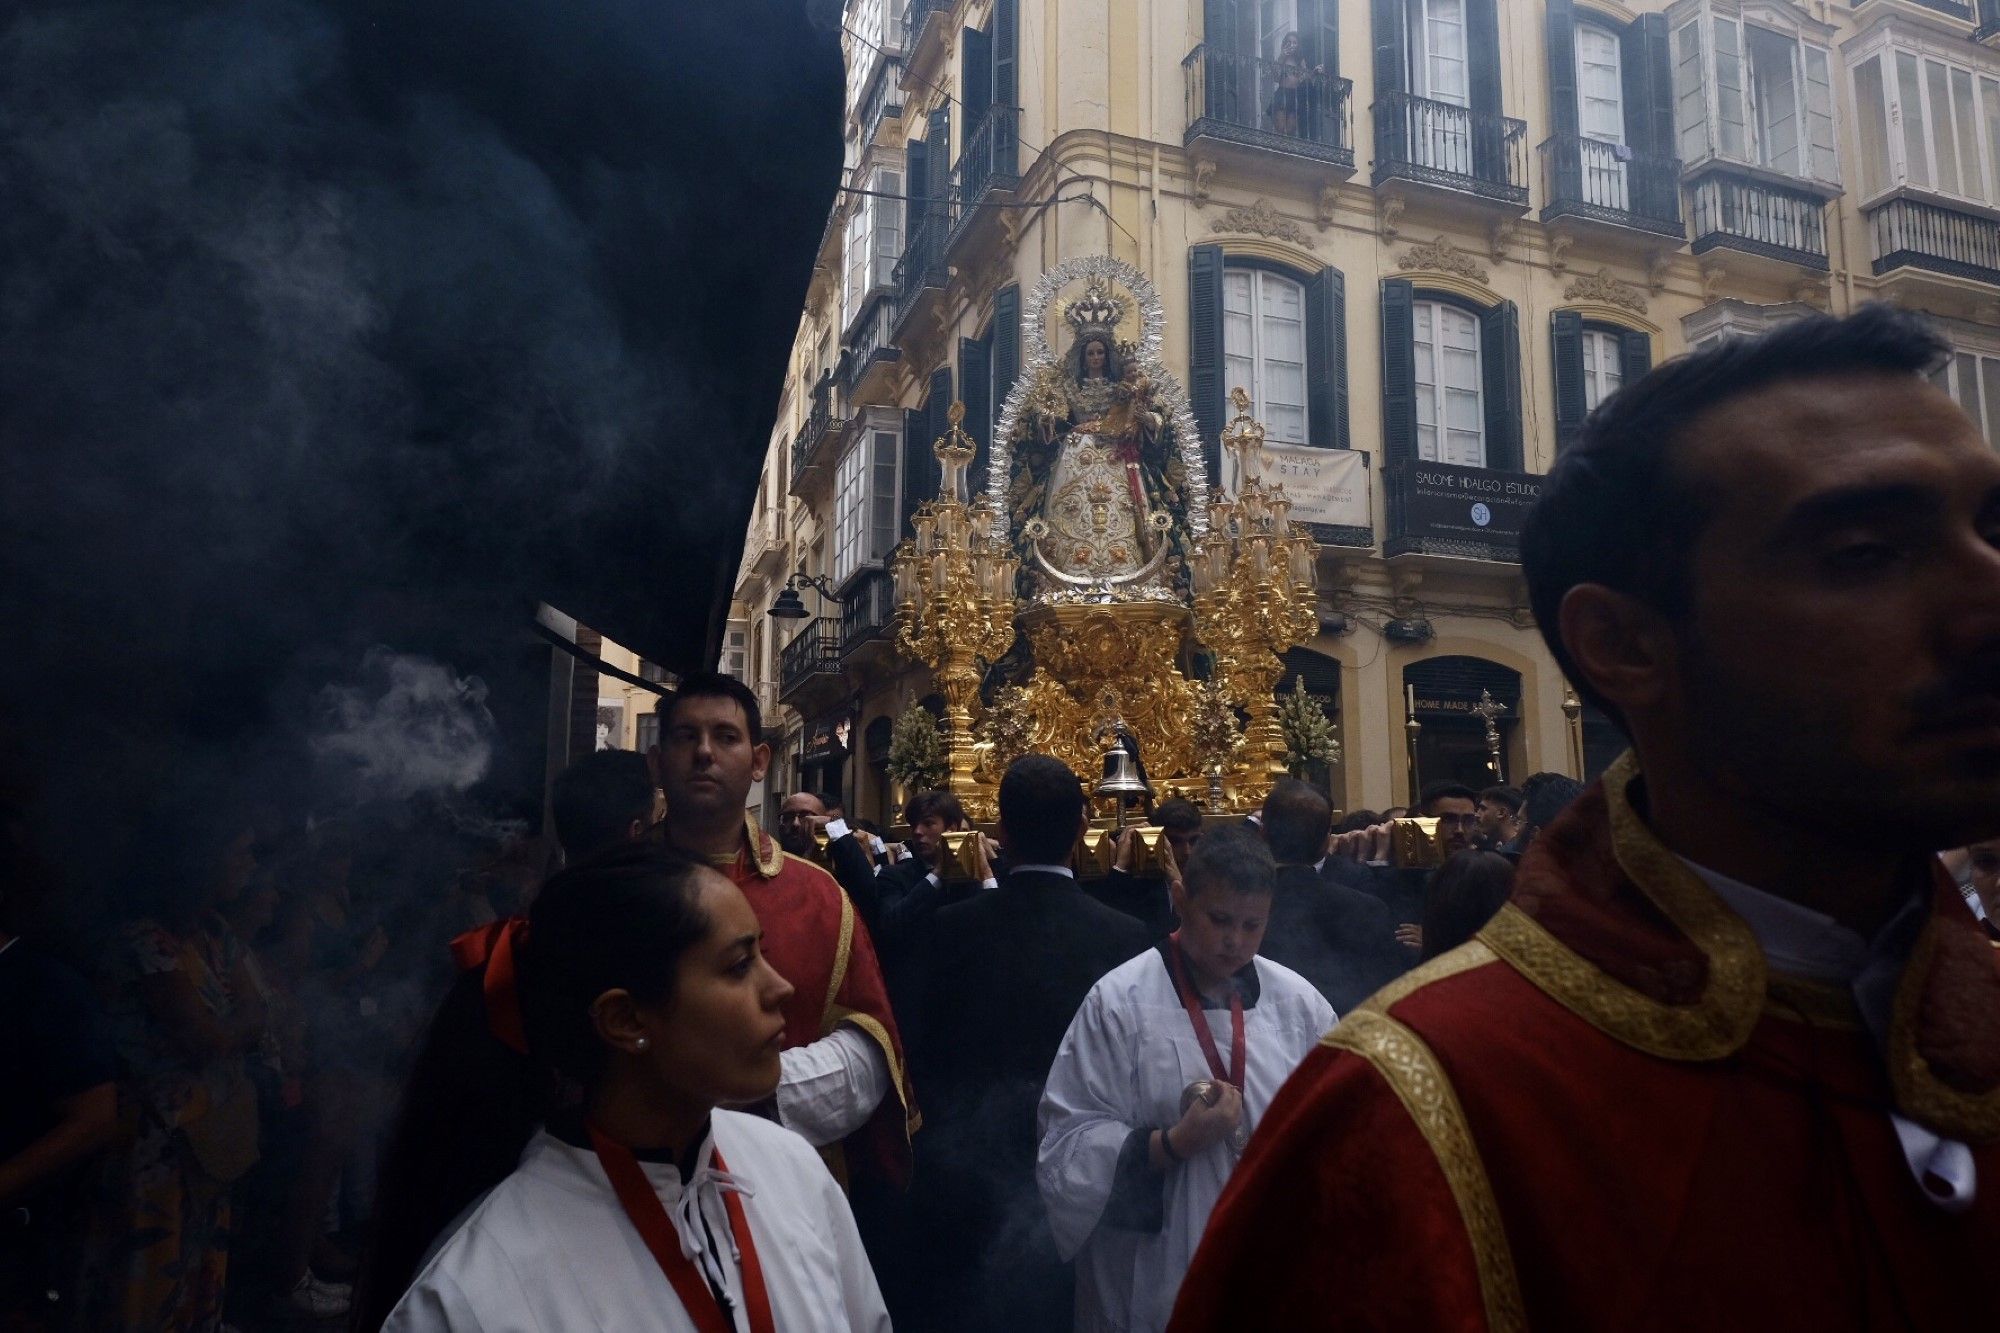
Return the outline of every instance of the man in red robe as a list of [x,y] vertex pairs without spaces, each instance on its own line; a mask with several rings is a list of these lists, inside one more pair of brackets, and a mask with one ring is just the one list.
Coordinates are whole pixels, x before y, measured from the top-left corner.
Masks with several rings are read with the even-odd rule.
[[1549,476],[1523,539],[1525,573],[1542,633],[1577,689],[1622,726],[1635,748],[1529,847],[1511,901],[1474,941],[1391,983],[1343,1021],[1279,1094],[1215,1214],[1177,1303],[1173,1329],[2000,1329],[2000,964],[1933,854],[2000,832],[2000,461],[1952,400],[1922,377],[1948,350],[1915,316],[1872,306],[1846,320],[1819,317],[1670,363],[1607,403]]
[[822,1148],[837,1173],[868,1172],[900,1184],[908,1175],[911,1134],[920,1123],[907,1081],[901,1042],[871,940],[848,896],[823,868],[783,851],[745,810],[750,788],[768,767],[770,747],[761,741],[761,714],[754,694],[734,678],[718,675],[689,676],[661,707],[660,743],[651,758],[666,799],[665,839],[689,855],[706,857],[743,890],[764,929],[763,951],[775,969],[792,984],[776,1118]]

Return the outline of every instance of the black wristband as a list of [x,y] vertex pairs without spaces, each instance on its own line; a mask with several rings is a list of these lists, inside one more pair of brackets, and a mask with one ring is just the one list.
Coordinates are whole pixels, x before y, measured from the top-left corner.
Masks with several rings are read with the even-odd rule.
[[1183,1165],[1188,1159],[1177,1152],[1171,1142],[1170,1129],[1159,1130],[1162,1154],[1171,1162]]

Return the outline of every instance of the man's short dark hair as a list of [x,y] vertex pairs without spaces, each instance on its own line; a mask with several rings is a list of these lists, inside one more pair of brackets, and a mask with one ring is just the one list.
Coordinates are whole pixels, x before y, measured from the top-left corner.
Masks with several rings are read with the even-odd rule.
[[1190,801],[1182,797],[1172,797],[1158,804],[1153,811],[1152,822],[1159,827],[1176,832],[1194,832],[1204,826],[1202,812]]
[[1043,755],[1028,755],[1015,759],[1003,774],[998,791],[999,816],[1005,836],[1009,864],[1067,864],[1072,853],[1085,807],[1082,785],[1076,774],[1062,761]]
[[568,860],[575,862],[624,840],[634,820],[649,821],[653,809],[654,785],[645,757],[632,751],[604,750],[587,755],[560,772],[551,785],[551,810],[557,838]]
[[1503,784],[1491,786],[1478,793],[1478,801],[1482,804],[1488,801],[1493,801],[1506,806],[1510,815],[1517,815],[1522,809],[1525,799],[1522,791],[1512,786]]
[[1365,830],[1383,822],[1385,817],[1379,812],[1370,809],[1362,808],[1348,812],[1338,824],[1334,830],[1336,834]]
[[821,792],[814,794],[821,804],[824,811],[830,814],[835,811],[844,809],[844,803],[837,792]]
[[953,793],[940,789],[931,789],[918,792],[909,798],[904,807],[905,822],[912,828],[934,815],[939,816],[948,827],[965,823],[966,819],[962,805]]
[[1222,886],[1236,892],[1271,894],[1275,891],[1276,861],[1266,841],[1250,828],[1237,824],[1224,827],[1204,836],[1194,849],[1184,872],[1187,895],[1194,896],[1212,886]]
[[1278,864],[1312,864],[1324,857],[1332,823],[1332,805],[1326,794],[1307,782],[1294,778],[1283,778],[1276,783],[1264,802],[1261,813],[1263,835]]
[[1478,793],[1468,785],[1449,779],[1444,779],[1425,784],[1422,790],[1417,811],[1423,815],[1431,815],[1436,802],[1444,799],[1457,798],[1472,801],[1476,807],[1479,798]]
[[1547,826],[1586,789],[1582,783],[1562,775],[1551,775],[1543,782],[1537,785],[1526,801],[1524,822],[1528,830],[1537,830]]
[[745,716],[748,737],[752,746],[761,743],[763,738],[761,710],[754,692],[741,681],[731,676],[711,672],[693,674],[685,677],[671,694],[663,696],[656,709],[662,733],[670,729],[673,710],[680,701],[698,698],[725,698],[737,701]]
[[1583,677],[1560,637],[1559,606],[1570,589],[1585,583],[1600,584],[1639,599],[1678,623],[1691,611],[1693,551],[1714,507],[1701,482],[1672,465],[1676,449],[1703,415],[1733,400],[1784,382],[1860,374],[1921,375],[1942,362],[1951,349],[1921,315],[1873,302],[1844,319],[1819,314],[1791,321],[1760,337],[1731,340],[1673,359],[1606,399],[1587,419],[1579,441],[1556,459],[1525,522],[1519,547],[1534,617],[1553,656],[1580,695],[1624,729],[1623,717]]

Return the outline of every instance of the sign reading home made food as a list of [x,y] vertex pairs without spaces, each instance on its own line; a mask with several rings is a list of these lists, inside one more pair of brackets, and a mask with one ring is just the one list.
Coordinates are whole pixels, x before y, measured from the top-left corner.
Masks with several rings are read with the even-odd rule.
[[1518,540],[1526,514],[1540,493],[1541,476],[1415,461],[1400,464],[1391,475],[1391,539],[1418,544],[1416,548],[1493,559],[1518,559]]

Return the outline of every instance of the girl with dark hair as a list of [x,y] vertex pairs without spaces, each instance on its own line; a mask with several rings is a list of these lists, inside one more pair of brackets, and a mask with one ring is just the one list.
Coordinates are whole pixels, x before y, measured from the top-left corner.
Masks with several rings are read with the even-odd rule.
[[1422,961],[1426,961],[1470,941],[1508,899],[1515,864],[1500,853],[1468,849],[1454,854],[1434,873],[1426,890],[1422,927]]
[[[444,1002],[414,1074],[385,1180],[400,1181],[399,1162],[419,1167],[403,1199],[384,1197],[385,1231],[371,1260],[361,1320],[394,1301],[383,1327],[396,1333],[574,1327],[764,1333],[780,1328],[887,1330],[888,1318],[844,1196],[806,1140],[762,1118],[717,1108],[767,1100],[778,1085],[785,1004],[793,989],[761,956],[759,922],[742,893],[723,875],[654,846],[637,844],[595,857],[550,879],[525,921],[498,922],[455,943],[455,953],[479,963]],[[398,1217],[435,1219],[470,1204],[419,1263],[410,1254],[420,1241]]]

